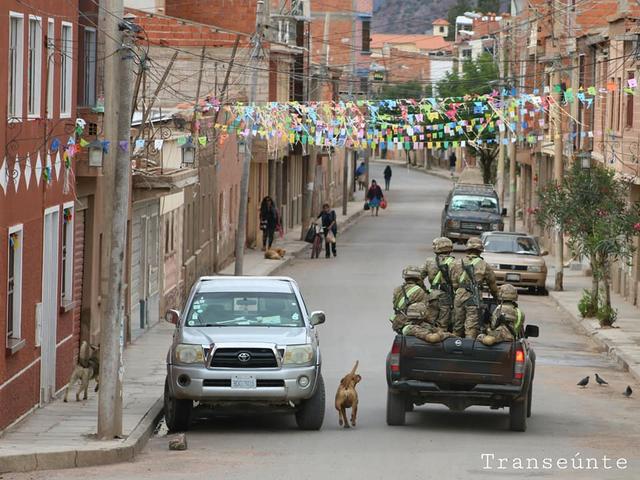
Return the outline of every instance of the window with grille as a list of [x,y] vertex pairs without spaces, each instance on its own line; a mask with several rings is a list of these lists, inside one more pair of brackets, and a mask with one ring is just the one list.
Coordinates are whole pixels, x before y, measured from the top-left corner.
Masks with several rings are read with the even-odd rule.
[[71,103],[72,88],[73,48],[72,25],[63,21],[61,31],[60,51],[61,59],[60,96],[60,115],[68,118],[71,114],[72,102]]
[[370,52],[370,21],[365,19],[362,23],[362,52],[366,52],[366,53]]
[[64,306],[71,304],[73,301],[73,262],[74,230],[74,209],[73,204],[65,204],[63,211],[63,220],[62,243],[61,255],[62,259],[62,281],[61,304]]
[[7,338],[12,339],[19,339],[21,335],[22,272],[23,231],[22,225],[9,228],[8,255],[7,300],[6,322],[7,328]]
[[24,20],[22,15],[11,11],[9,19],[8,76],[8,116],[18,118],[22,117],[23,72],[23,24]]
[[30,16],[29,21],[28,58],[28,75],[27,79],[28,91],[28,115],[31,117],[39,117],[40,113],[41,86],[42,66],[42,23],[40,17]]
[[96,30],[92,28],[86,27],[84,29],[84,105],[89,106],[94,106],[96,101],[96,50],[97,46],[96,37]]
[[47,118],[53,118],[54,102],[54,87],[55,63],[55,20],[51,18],[48,21],[47,39],[46,43],[47,47],[47,57],[46,61],[47,69],[47,103],[46,107],[47,111]]

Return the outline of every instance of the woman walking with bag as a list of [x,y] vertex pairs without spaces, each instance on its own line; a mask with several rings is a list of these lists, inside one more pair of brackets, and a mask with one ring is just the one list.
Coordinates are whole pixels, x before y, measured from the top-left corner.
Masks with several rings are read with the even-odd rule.
[[270,196],[265,196],[261,203],[260,212],[260,227],[263,233],[263,245],[262,250],[265,251],[271,248],[274,240],[274,235],[279,223],[278,212]]
[[321,219],[321,221],[325,238],[325,248],[326,258],[329,258],[332,251],[334,257],[337,256],[336,246],[337,226],[336,215],[335,211],[331,209],[329,204],[325,203],[321,212],[317,218]]
[[384,201],[384,196],[381,187],[377,184],[376,180],[372,180],[371,185],[368,190],[366,196],[371,212],[372,217],[375,210],[375,215],[378,216],[378,212],[382,201]]

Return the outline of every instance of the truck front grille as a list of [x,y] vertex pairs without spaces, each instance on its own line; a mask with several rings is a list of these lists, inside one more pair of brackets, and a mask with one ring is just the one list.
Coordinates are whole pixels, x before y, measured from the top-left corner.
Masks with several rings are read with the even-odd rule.
[[256,368],[273,368],[278,366],[276,358],[272,349],[266,348],[218,348],[214,353],[210,365],[213,368],[245,368],[249,369]]
[[[278,379],[273,380],[269,379],[256,379],[256,387],[261,388],[268,387],[281,388],[285,386],[284,380]],[[204,387],[231,387],[231,379],[206,379],[202,381]]]
[[500,271],[501,270],[521,271],[525,271],[527,270],[527,266],[521,265],[501,264],[499,266]]
[[472,222],[461,222],[461,229],[465,230],[482,231],[489,230],[489,226],[487,224]]

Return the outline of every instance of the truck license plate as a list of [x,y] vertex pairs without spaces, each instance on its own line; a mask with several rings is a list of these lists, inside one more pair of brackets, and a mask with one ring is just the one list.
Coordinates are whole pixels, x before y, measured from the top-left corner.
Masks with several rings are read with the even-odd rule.
[[509,273],[507,274],[506,275],[506,281],[510,281],[519,282],[521,279],[520,274]]
[[231,388],[242,389],[256,389],[256,378],[251,376],[234,376],[231,380]]

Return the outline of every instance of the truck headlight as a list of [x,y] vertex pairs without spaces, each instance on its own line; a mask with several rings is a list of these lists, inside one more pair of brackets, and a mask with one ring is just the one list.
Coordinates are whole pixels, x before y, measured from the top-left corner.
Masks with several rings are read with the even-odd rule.
[[312,361],[314,354],[312,345],[296,345],[294,346],[287,346],[284,356],[283,364],[288,365],[294,364],[297,365],[306,364]]
[[498,270],[500,269],[500,265],[497,263],[489,263],[490,268],[493,270]]
[[204,360],[204,353],[203,349],[201,345],[189,344],[178,344],[175,349],[175,358],[178,363],[189,364],[198,363],[202,363]]
[[542,267],[540,266],[530,265],[532,266],[528,266],[527,270],[530,272],[535,273],[541,273],[542,271]]
[[496,231],[500,230],[500,223],[492,223],[491,225],[491,229],[492,231]]
[[447,222],[447,226],[451,228],[459,228],[460,226],[460,221],[454,220],[448,220]]

